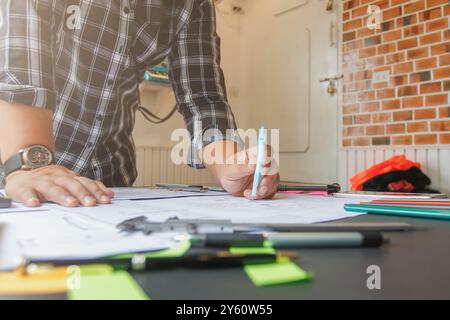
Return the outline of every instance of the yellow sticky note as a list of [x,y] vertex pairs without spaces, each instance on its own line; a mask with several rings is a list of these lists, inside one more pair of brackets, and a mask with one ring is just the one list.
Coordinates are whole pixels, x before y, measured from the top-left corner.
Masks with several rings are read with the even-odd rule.
[[20,271],[0,273],[0,295],[21,295],[52,294],[63,293],[67,291],[67,280],[66,268],[55,268],[53,272],[49,272],[35,275],[25,275]]

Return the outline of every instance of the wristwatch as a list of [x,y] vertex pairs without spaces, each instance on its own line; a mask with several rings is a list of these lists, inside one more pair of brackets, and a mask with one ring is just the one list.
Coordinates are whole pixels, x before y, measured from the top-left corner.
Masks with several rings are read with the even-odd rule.
[[54,157],[51,151],[46,147],[42,145],[33,145],[19,151],[19,153],[13,156],[6,161],[3,166],[4,172],[5,177],[16,171],[21,170],[30,170],[39,168],[44,167],[50,165],[54,163]]

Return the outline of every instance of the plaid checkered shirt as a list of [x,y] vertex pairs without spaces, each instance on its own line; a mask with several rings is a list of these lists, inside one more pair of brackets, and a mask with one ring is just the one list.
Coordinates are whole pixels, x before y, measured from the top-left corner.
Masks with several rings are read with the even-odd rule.
[[[235,129],[235,121],[227,100],[223,73],[220,67],[220,40],[216,32],[215,10],[211,0],[0,0],[0,99],[13,104],[21,104],[53,110],[53,129],[55,138],[57,163],[88,177],[102,181],[109,186],[130,186],[136,179],[135,151],[132,136],[136,112],[139,106],[139,83],[143,81],[145,70],[169,57],[170,76],[177,102],[178,108],[184,119],[192,141],[189,154],[189,163],[196,168],[202,168],[197,151],[202,146],[220,139],[239,140],[233,135],[227,135],[227,129]],[[222,134],[202,135],[208,128]]]

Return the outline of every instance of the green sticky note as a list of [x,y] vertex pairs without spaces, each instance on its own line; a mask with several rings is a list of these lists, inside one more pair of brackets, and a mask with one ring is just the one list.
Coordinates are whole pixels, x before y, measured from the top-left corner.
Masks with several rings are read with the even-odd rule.
[[[248,264],[244,266],[244,270],[252,281],[257,286],[269,286],[278,285],[301,282],[310,280],[312,278],[312,274],[306,272],[288,258],[283,257],[278,259],[277,262],[264,264]],[[269,243],[265,243],[265,247],[259,248],[230,248],[230,252],[236,254],[267,253],[275,253],[275,249],[271,248]]]
[[[169,249],[165,250],[147,253],[144,254],[145,257],[150,258],[154,257],[156,258],[177,257],[183,256],[190,248],[191,245],[189,240],[185,240],[187,241],[182,241],[178,242],[175,246]],[[125,254],[123,255],[115,256],[115,258],[122,259],[131,258],[135,255],[133,254]]]
[[83,270],[79,287],[68,291],[68,298],[71,300],[150,300],[143,290],[128,272],[124,271],[119,271],[103,273],[88,273],[83,275]]

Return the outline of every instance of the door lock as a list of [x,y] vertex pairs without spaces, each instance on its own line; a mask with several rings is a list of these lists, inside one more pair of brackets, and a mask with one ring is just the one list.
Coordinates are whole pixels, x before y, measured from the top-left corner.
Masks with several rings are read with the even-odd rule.
[[321,79],[320,78],[320,82],[329,82],[329,84],[327,89],[328,95],[329,93],[332,97],[333,96],[337,93],[336,81],[343,78],[343,77],[342,73],[341,75],[337,75]]

